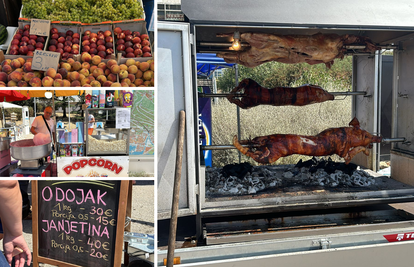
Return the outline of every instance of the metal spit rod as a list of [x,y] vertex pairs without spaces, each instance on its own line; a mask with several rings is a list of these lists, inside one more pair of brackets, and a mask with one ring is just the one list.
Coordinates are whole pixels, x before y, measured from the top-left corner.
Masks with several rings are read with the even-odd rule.
[[388,144],[389,143],[400,142],[404,142],[402,143],[406,142],[406,138],[402,137],[399,137],[395,138],[383,138],[381,142],[384,143]]
[[[204,145],[199,147],[201,147],[201,150],[219,150],[236,149],[236,147],[232,145]],[[400,142],[404,143],[406,142],[406,138],[402,137],[398,137],[396,138],[383,138],[381,142],[384,143],[388,144],[389,143]],[[258,147],[261,145],[241,145],[244,147]]]
[[[357,95],[364,95],[368,94],[364,91],[354,91],[352,92],[328,92],[331,94],[336,96],[340,96]],[[208,98],[219,97],[226,97],[231,94],[227,93],[218,93],[214,94],[204,93],[199,93],[199,97],[203,98],[206,97],[204,98],[210,97]],[[236,96],[240,96],[241,97],[246,96],[243,94],[239,94],[241,95],[236,94]]]

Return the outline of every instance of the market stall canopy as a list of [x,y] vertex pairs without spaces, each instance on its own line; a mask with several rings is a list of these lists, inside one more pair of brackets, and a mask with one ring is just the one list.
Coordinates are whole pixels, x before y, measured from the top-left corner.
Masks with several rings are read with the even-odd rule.
[[28,95],[31,97],[45,97],[45,93],[47,92],[51,92],[55,94],[55,96],[59,97],[60,96],[69,96],[82,95],[84,92],[84,90],[20,90],[20,94],[21,93],[24,95]]
[[22,109],[22,106],[21,106],[14,104],[6,102],[0,102],[0,108],[4,109],[9,108],[18,108]]
[[6,102],[21,101],[26,100],[30,98],[31,97],[26,95],[28,94],[23,94],[15,90],[0,90],[0,102]]
[[218,58],[215,54],[205,53],[197,53],[197,75],[206,77],[211,78],[212,73],[216,70],[218,69],[225,68],[229,68],[233,66],[235,64],[230,64],[225,62],[223,58]]

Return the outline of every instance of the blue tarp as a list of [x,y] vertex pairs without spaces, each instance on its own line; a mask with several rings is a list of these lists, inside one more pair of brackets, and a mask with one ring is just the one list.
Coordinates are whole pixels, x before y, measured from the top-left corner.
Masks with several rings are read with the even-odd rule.
[[206,77],[211,78],[212,73],[217,69],[225,68],[229,68],[233,66],[235,64],[230,64],[225,62],[224,59],[216,57],[216,55],[214,54],[201,53],[197,53],[197,59],[196,57],[197,65],[197,75]]

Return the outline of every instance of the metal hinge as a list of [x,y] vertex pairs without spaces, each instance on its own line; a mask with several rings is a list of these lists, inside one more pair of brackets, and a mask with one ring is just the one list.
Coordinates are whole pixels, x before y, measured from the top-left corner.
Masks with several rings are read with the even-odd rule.
[[200,194],[200,186],[201,185],[197,184],[195,186],[195,194],[198,195]]
[[190,44],[193,45],[194,45],[194,34],[190,34]]
[[331,245],[331,241],[328,239],[322,239],[318,240],[313,240],[312,243],[313,246],[318,246],[322,249],[329,249]]

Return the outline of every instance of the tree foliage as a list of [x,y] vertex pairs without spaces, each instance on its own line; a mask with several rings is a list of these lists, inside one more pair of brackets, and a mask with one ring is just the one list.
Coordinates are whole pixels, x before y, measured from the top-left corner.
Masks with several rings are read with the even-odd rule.
[[[264,87],[271,88],[279,86],[290,87],[299,86],[305,84],[311,84],[318,85],[324,88],[325,85],[334,83],[335,90],[340,91],[348,90],[352,84],[352,57],[346,57],[342,60],[336,60],[331,69],[327,69],[324,64],[310,65],[306,63],[296,64],[287,64],[276,62],[271,62],[260,65],[254,68],[250,68],[240,65],[238,66],[239,72],[239,83],[242,79],[249,78],[254,80]],[[230,68],[223,71],[223,76],[217,80],[217,85],[218,89],[224,92],[230,92],[235,86],[235,68]]]

